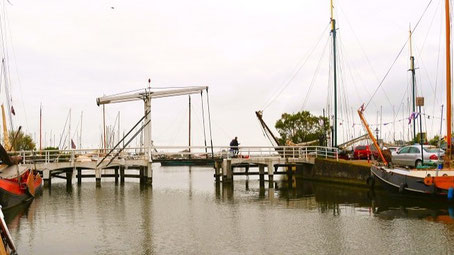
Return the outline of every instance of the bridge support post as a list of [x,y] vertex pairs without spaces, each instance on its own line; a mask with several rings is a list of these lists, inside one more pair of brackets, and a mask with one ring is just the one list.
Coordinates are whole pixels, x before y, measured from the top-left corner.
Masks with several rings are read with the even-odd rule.
[[152,183],[152,156],[151,152],[152,148],[152,141],[151,114],[151,95],[149,94],[148,93],[144,99],[144,110],[145,116],[144,123],[147,123],[145,127],[144,128],[144,142],[146,159],[146,167],[144,170],[143,182],[145,184],[151,185]]
[[120,183],[123,184],[124,184],[125,180],[125,168],[124,166],[120,166]]
[[265,166],[263,165],[259,165],[259,175],[260,185],[263,185],[264,183],[264,172]]
[[96,187],[100,187],[101,185],[101,181],[102,169],[96,168],[95,170],[96,186]]
[[118,184],[119,174],[118,175],[119,167],[115,167],[114,169],[115,183],[116,184]]
[[82,179],[82,169],[80,168],[78,169],[77,170],[77,181],[78,185],[81,185]]
[[144,183],[144,168],[143,166],[139,166],[139,182],[142,186]]
[[215,179],[217,183],[220,181],[221,170],[222,166],[221,167],[221,162],[217,161],[215,161],[215,166],[214,164],[215,172]]
[[270,187],[273,182],[274,176],[273,169],[274,169],[273,165],[273,161],[271,159],[267,159],[268,176],[269,186],[270,184]]
[[145,184],[148,185],[152,185],[153,171],[152,167],[152,163],[150,160],[147,164],[147,166],[145,170]]
[[66,184],[67,186],[71,186],[72,184],[72,178],[74,169],[69,170],[65,171],[66,179]]
[[43,174],[44,186],[46,187],[50,187],[51,183],[51,170],[43,170]]
[[231,164],[231,159],[223,159],[222,167],[223,169],[223,182],[231,182],[233,179],[233,172]]

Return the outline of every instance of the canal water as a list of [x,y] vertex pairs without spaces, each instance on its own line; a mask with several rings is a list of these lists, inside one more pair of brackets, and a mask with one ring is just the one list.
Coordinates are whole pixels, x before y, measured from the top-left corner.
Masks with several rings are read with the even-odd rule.
[[279,179],[270,186],[267,181],[262,187],[256,177],[236,177],[233,185],[215,185],[212,168],[188,167],[164,167],[154,166],[154,187],[142,187],[134,180],[129,180],[123,185],[115,184],[114,179],[103,179],[101,187],[96,187],[95,183],[85,180],[80,187],[75,182],[69,189],[64,182],[55,182],[29,205],[5,212],[7,222],[20,254],[285,254],[445,254],[454,254],[454,209],[442,204],[380,192],[371,192],[367,189],[349,187],[324,183]]

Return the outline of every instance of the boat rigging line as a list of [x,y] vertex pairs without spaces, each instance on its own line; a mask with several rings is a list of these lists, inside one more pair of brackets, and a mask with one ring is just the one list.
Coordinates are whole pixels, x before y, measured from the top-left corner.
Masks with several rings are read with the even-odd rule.
[[[146,116],[150,114],[150,111],[147,111],[145,115],[129,130],[127,134],[123,136],[123,137],[100,161],[97,165],[96,167],[97,167],[114,151],[126,138],[146,117]],[[138,133],[143,130],[143,128],[151,121],[148,121],[148,123],[142,126],[140,130],[128,141],[128,143],[123,145],[123,147],[120,152],[125,149],[128,144],[136,137]],[[113,159],[107,164],[108,166]],[[114,158],[118,155],[117,153],[117,155],[112,158]]]
[[210,106],[209,99],[208,86],[206,89],[207,105],[208,112],[209,124],[210,141],[211,145],[211,150],[212,158],[214,158],[214,152],[213,145],[212,132],[211,121]]
[[[264,107],[262,107],[262,111],[263,111],[268,108],[271,104],[275,102],[279,96],[283,93],[297,76],[298,74],[306,64],[312,55],[318,47],[323,38],[331,23],[331,20],[327,25],[322,34],[320,35],[318,40],[314,47],[304,56],[298,61],[296,67],[295,65],[295,70],[291,76],[287,81],[283,81],[280,89],[277,94],[273,94],[275,95],[266,103]],[[300,65],[301,61],[303,63]]]
[[[409,38],[407,38],[407,39],[395,58],[391,65],[387,71],[377,87],[367,103],[364,106],[364,110],[366,110],[368,106],[378,91],[382,86],[387,77],[400,56],[404,50],[406,46],[409,41]],[[413,29],[413,33],[415,32],[419,25],[426,12],[431,4],[433,0],[430,0],[423,12],[418,21]]]
[[205,153],[207,153],[207,146],[206,131],[205,116],[204,111],[205,113],[204,109],[203,98],[203,92],[201,91],[200,93],[201,97],[201,101],[202,115],[203,129],[204,141],[205,149]]
[[[110,165],[113,160],[123,151],[136,136],[140,134],[145,127],[150,124],[151,120],[150,118],[146,123],[143,124],[140,128],[128,141],[123,147],[113,156],[107,164],[106,167]],[[148,111],[144,116],[143,118],[145,118],[149,113]],[[99,162],[97,166],[99,166],[100,163]],[[118,144],[120,144],[119,142]]]

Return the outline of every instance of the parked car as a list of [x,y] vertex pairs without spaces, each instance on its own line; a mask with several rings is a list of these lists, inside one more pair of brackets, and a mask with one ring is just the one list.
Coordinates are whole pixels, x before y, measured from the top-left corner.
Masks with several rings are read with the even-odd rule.
[[[396,165],[415,167],[422,166],[421,145],[414,145],[406,146],[401,148],[397,151],[392,153],[392,163]],[[434,165],[438,164],[439,160],[443,159],[444,155],[444,150],[437,148],[431,148],[428,146],[423,146],[424,164],[427,165]]]
[[353,157],[355,159],[366,159],[370,158],[371,152],[370,147],[367,145],[358,145],[360,146],[356,146],[354,150]]

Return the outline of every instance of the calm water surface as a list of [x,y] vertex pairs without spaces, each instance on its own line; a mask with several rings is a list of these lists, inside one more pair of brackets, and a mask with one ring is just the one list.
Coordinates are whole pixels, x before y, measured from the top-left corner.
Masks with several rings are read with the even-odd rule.
[[53,182],[51,189],[46,188],[43,193],[28,206],[5,212],[7,221],[20,254],[285,254],[389,254],[393,253],[430,254],[454,254],[454,210],[447,206],[402,196],[391,196],[381,192],[373,193],[367,190],[323,183],[279,180],[270,188],[267,182],[261,188],[257,177],[237,177],[233,185],[216,185],[213,178],[213,170],[209,168],[165,167],[154,166],[154,187],[145,188],[130,179],[123,185],[115,185],[114,179],[103,179],[101,188],[96,188],[96,184],[85,179],[81,186],[74,184],[68,189],[64,183]]

